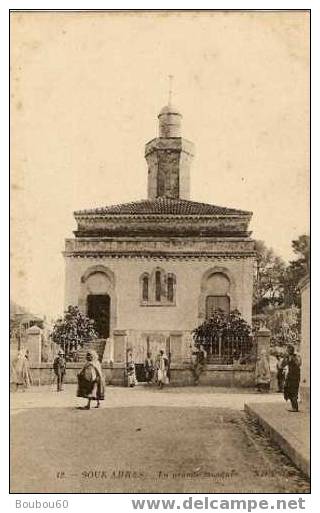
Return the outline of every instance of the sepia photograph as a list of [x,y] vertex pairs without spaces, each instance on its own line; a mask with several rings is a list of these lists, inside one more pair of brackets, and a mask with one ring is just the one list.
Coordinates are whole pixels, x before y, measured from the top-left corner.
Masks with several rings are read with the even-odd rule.
[[10,10],[10,494],[206,493],[211,494],[310,494],[310,10],[155,10]]

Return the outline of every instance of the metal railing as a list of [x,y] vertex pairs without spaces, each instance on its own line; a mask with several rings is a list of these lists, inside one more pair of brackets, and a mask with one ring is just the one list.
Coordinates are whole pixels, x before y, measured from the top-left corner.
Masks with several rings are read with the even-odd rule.
[[237,363],[243,364],[252,362],[254,358],[254,344],[251,336],[240,336],[233,334],[215,334],[208,340],[203,341],[203,346],[206,352],[207,363],[231,365]]

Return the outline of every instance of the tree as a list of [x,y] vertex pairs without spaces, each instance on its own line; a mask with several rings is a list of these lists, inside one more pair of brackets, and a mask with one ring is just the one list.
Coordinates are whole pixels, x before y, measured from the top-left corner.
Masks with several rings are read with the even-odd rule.
[[51,336],[53,341],[62,347],[67,357],[68,356],[79,348],[79,346],[82,347],[85,343],[97,338],[97,334],[94,328],[94,322],[81,312],[77,306],[69,306],[65,312],[63,318],[60,318],[55,322]]
[[267,247],[263,241],[259,240],[255,241],[256,259],[254,278],[254,287],[253,296],[254,314],[260,314],[267,305],[279,305],[283,303],[284,295],[284,283],[283,279],[285,274],[286,268],[285,262],[278,256],[274,253],[273,249]]
[[271,345],[276,346],[284,346],[289,343],[294,344],[298,344],[300,340],[300,309],[294,305],[288,308],[278,308],[271,310],[268,314],[266,321],[266,326],[271,332]]
[[298,288],[299,281],[305,276],[310,273],[310,237],[304,234],[298,237],[298,239],[292,241],[292,248],[297,257],[295,260],[290,261],[290,262],[283,277],[283,287],[285,292],[284,301],[285,306],[289,307],[293,305],[300,306],[300,292]]

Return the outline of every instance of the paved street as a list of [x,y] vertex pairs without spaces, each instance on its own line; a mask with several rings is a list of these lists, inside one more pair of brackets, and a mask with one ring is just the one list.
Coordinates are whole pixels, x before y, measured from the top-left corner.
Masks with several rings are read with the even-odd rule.
[[303,476],[276,447],[271,445],[254,422],[248,419],[243,411],[244,402],[284,402],[280,394],[260,395],[243,390],[215,389],[208,387],[168,388],[162,391],[152,387],[138,387],[131,389],[109,386],[102,408],[85,411],[77,408],[86,401],[75,398],[75,387],[69,384],[60,395],[48,387],[21,393],[14,393],[11,397],[12,418],[11,429],[12,456],[11,461],[11,492],[212,492],[309,492],[309,483]]

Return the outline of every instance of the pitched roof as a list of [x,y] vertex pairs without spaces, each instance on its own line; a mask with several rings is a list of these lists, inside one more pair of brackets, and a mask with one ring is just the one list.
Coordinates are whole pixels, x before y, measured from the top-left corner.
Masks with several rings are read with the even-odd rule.
[[188,216],[197,215],[232,216],[251,216],[252,212],[223,207],[210,204],[181,199],[176,199],[161,197],[152,200],[148,199],[98,208],[76,211],[75,215],[134,215],[184,215]]

